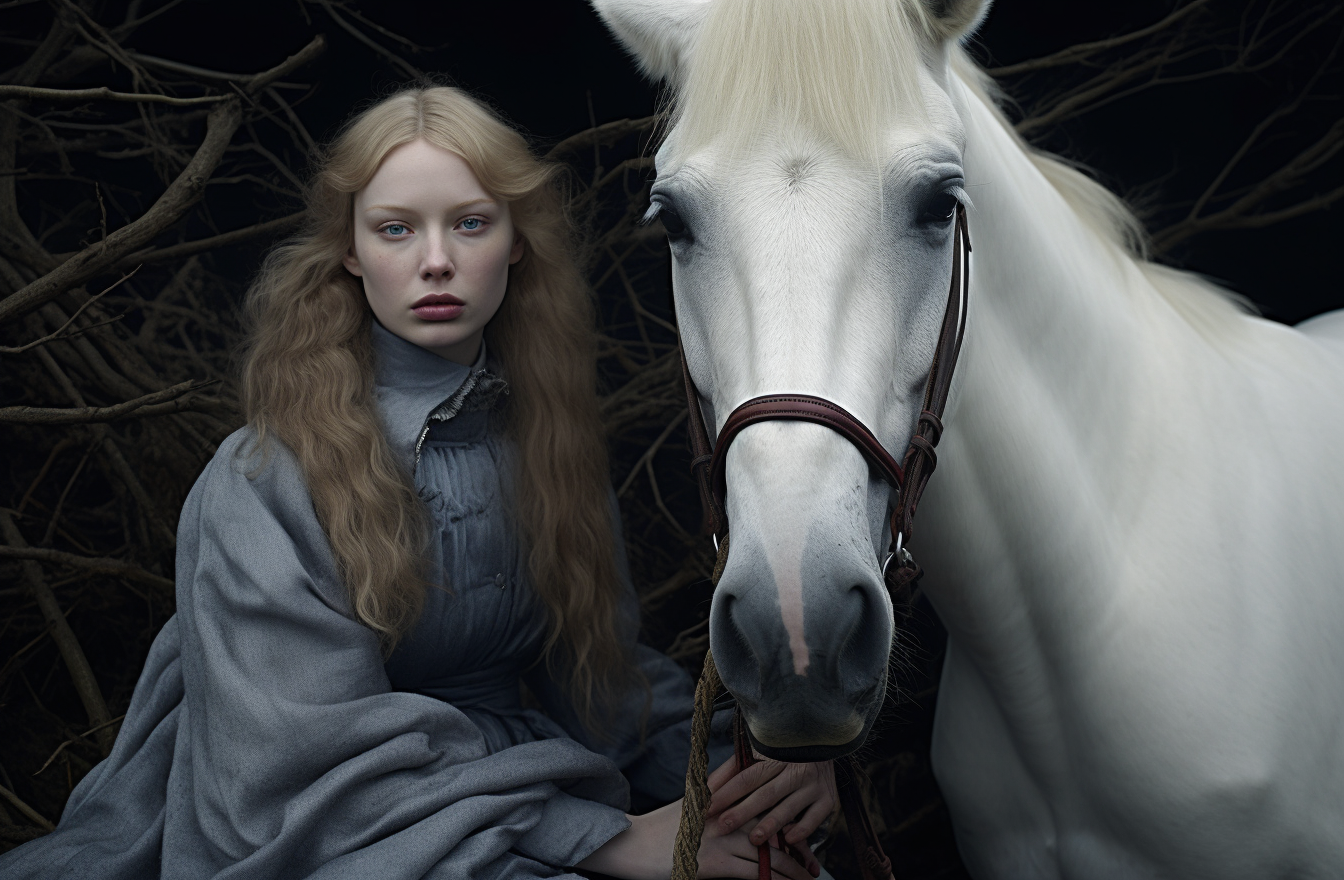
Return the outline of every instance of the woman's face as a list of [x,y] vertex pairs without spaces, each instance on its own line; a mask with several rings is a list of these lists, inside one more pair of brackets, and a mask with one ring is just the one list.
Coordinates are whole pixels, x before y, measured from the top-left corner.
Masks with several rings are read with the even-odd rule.
[[355,195],[353,244],[344,261],[345,268],[362,279],[366,297],[376,318],[387,330],[446,359],[470,366],[476,359],[486,323],[494,316],[505,294],[509,266],[522,258],[523,240],[514,231],[508,207],[485,191],[464,159],[421,139],[391,150],[367,185]]

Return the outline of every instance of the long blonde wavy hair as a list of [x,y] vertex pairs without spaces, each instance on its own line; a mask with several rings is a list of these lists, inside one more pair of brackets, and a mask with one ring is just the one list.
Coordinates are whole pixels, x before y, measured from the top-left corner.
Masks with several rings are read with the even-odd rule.
[[273,438],[286,445],[298,461],[358,619],[378,633],[389,653],[424,608],[424,553],[429,536],[427,515],[404,465],[395,460],[375,414],[371,314],[360,280],[343,268],[342,259],[352,245],[354,198],[394,148],[421,138],[464,159],[487,192],[508,204],[515,230],[525,242],[523,257],[511,267],[504,302],[485,330],[487,342],[511,385],[506,431],[517,451],[513,508],[529,550],[529,573],[550,618],[544,661],[561,679],[582,718],[593,727],[595,707],[610,701],[632,678],[622,639],[621,584],[616,562],[607,460],[597,404],[594,321],[589,291],[575,260],[577,242],[565,208],[558,167],[537,159],[521,136],[475,99],[453,87],[404,89],[351,118],[330,145],[307,191],[307,218],[302,232],[271,251],[246,298],[250,340],[243,357],[242,386],[246,416],[264,446]]

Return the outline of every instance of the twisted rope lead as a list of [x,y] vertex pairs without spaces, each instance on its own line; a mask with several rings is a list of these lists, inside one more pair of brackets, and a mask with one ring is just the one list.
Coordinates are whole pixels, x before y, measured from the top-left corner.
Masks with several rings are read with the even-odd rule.
[[[670,880],[695,880],[698,872],[698,854],[705,826],[705,818],[710,802],[708,782],[708,744],[715,700],[721,687],[721,683],[711,651],[707,651],[701,676],[696,688],[691,735],[691,746],[685,785],[685,793],[678,831],[673,850],[673,867]],[[712,583],[716,588],[727,562],[729,541],[726,535],[720,544],[718,556],[711,578]]]
[[[681,817],[673,851],[673,867],[669,880],[696,880],[698,872],[698,853],[705,828],[705,818],[711,798],[708,786],[708,742],[715,701],[722,685],[711,651],[707,651],[701,676],[696,688],[691,735],[691,745]],[[877,838],[859,792],[859,781],[863,776],[863,770],[851,754],[836,761],[838,790],[855,855],[863,880],[893,880],[892,866]],[[728,558],[728,535],[719,545],[719,552],[711,578],[713,585],[717,587]],[[770,877],[768,854],[762,846],[763,854],[760,860],[761,877]],[[735,735],[739,748],[744,747],[740,735]]]
[[707,652],[703,671],[696,689],[692,729],[691,750],[686,779],[685,794],[677,837],[674,846],[671,880],[696,880],[698,869],[698,854],[705,826],[705,816],[709,807],[710,795],[708,784],[708,742],[714,702],[721,684],[711,653]]

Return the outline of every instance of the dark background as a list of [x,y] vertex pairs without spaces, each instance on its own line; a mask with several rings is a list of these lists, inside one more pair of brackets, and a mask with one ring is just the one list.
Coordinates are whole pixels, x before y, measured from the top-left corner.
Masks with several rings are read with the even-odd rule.
[[[367,19],[429,47],[431,51],[405,51],[389,38],[381,41],[419,68],[483,96],[545,145],[601,122],[653,113],[657,96],[583,0],[497,0],[474,3],[410,0],[386,5],[359,4]],[[1136,197],[1139,206],[1188,201],[1263,115],[1283,103],[1330,49],[1319,40],[1304,44],[1277,66],[1257,74],[1234,74],[1146,91],[1070,122],[1043,140],[1045,145],[1087,165],[1120,192]],[[190,0],[140,30],[133,41],[139,51],[228,71],[251,72],[279,62],[317,30],[329,36],[331,49],[299,79],[319,86],[297,111],[316,138],[332,133],[355,105],[390,91],[409,77],[387,64],[369,65],[367,50],[324,17],[320,8],[288,0]],[[1291,323],[1344,304],[1344,290],[1327,265],[1342,228],[1337,210],[1317,212],[1264,229],[1223,232],[1201,237],[1165,256],[1168,262],[1208,274],[1256,302],[1267,316]],[[1045,0],[995,3],[971,46],[976,55],[992,64],[1008,64],[1141,27],[1163,18],[1176,4],[1155,0],[1100,4]],[[1228,0],[1211,4],[1208,14],[1219,26],[1232,28],[1267,4]],[[1339,103],[1322,100],[1303,107],[1295,128],[1302,132],[1326,126],[1339,116]],[[1286,155],[1271,144],[1248,160],[1241,172],[1248,179],[1275,167]],[[1054,85],[1049,74],[1027,83],[1028,90],[1046,90]],[[1054,80],[1078,75],[1065,68]],[[1337,166],[1328,188],[1340,184]]]

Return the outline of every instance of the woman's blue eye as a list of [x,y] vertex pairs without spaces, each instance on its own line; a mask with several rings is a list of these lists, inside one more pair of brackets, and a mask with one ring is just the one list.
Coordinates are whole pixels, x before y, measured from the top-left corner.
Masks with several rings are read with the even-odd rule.
[[383,232],[395,236],[399,236],[404,234],[409,231],[404,225],[398,224],[392,224],[383,228]]
[[465,230],[472,231],[481,228],[482,222],[479,218],[468,218],[463,220],[461,225]]

